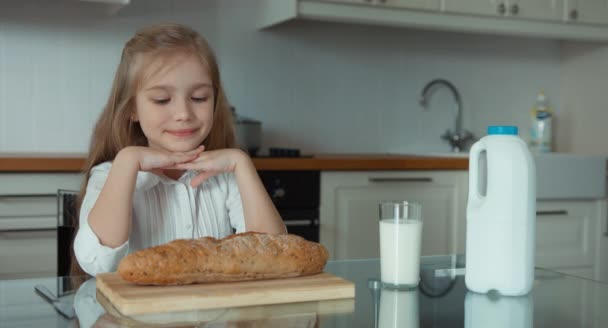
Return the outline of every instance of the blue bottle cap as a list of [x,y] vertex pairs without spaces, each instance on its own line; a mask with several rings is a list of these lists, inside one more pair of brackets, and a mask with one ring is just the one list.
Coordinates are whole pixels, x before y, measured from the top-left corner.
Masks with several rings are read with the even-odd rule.
[[488,135],[518,135],[518,127],[514,126],[488,126],[487,131]]

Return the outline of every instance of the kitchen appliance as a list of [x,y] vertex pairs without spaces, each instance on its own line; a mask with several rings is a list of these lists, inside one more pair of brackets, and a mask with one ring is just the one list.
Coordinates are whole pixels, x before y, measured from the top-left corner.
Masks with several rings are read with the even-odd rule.
[[260,148],[261,142],[261,123],[262,122],[238,115],[234,107],[231,107],[234,122],[236,142],[239,148],[248,152],[250,156],[255,156]]
[[57,194],[57,276],[68,276],[73,274],[72,269],[74,263],[72,263],[73,255],[72,245],[76,230],[78,216],[76,212],[76,203],[78,195],[78,191],[58,189]]
[[265,305],[348,299],[352,300],[355,296],[354,283],[326,272],[308,276],[278,279],[198,284],[177,286],[142,286],[133,284],[122,279],[117,272],[97,274],[96,285],[99,292],[120,312],[124,315],[136,315],[150,313],[175,312],[202,309],[213,309],[261,305]]
[[320,225],[319,218],[320,192],[320,171],[312,170],[308,171],[302,170],[260,170],[258,173],[267,191],[279,213],[283,219],[289,233],[298,235],[310,241],[319,242],[319,229]]

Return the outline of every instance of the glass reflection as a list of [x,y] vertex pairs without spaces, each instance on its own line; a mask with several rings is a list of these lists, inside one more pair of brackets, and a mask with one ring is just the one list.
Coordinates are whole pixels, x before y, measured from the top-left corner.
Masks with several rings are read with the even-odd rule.
[[419,328],[419,296],[418,289],[416,288],[408,290],[401,290],[382,288],[380,295],[379,317],[378,328]]

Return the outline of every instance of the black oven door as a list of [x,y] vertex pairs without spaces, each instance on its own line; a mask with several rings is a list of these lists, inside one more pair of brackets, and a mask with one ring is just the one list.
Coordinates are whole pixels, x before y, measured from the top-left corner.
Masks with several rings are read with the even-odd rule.
[[283,209],[279,209],[279,212],[287,229],[288,233],[300,236],[310,241],[319,242],[319,209],[293,209],[287,210]]

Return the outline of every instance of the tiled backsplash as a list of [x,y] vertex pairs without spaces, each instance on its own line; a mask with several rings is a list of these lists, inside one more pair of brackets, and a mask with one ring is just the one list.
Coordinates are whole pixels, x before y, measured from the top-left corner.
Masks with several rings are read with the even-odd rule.
[[24,1],[23,8],[13,8],[16,2],[0,3],[0,152],[85,152],[94,122],[106,99],[122,46],[138,27],[157,22],[174,21],[193,26],[207,38],[217,53],[229,98],[239,113],[263,121],[263,146],[300,147],[305,152],[395,152],[411,150],[447,151],[448,147],[438,137],[453,125],[453,103],[448,91],[439,91],[432,97],[429,111],[424,111],[417,102],[424,83],[437,77],[450,79],[461,91],[464,107],[464,126],[479,136],[488,124],[519,124],[526,137],[529,110],[538,89],[544,89],[557,107],[560,69],[559,45],[556,41],[472,35],[356,25],[310,22],[298,22],[262,32],[256,29],[256,1],[243,0],[171,1],[136,1],[113,16],[106,15],[99,4],[78,3],[74,1]]

